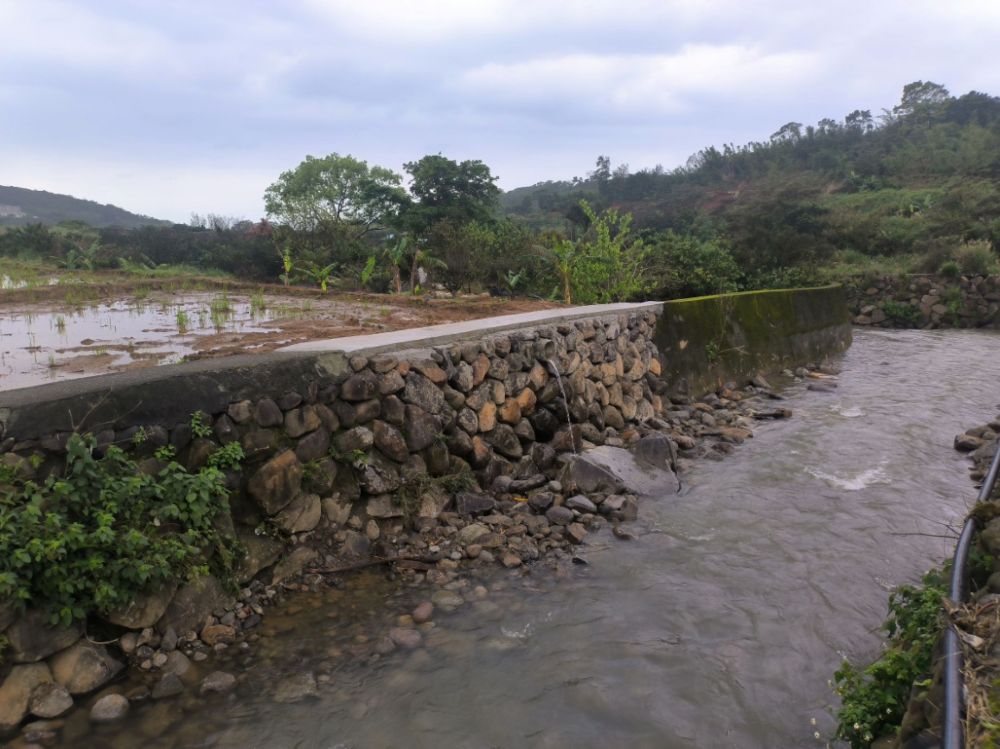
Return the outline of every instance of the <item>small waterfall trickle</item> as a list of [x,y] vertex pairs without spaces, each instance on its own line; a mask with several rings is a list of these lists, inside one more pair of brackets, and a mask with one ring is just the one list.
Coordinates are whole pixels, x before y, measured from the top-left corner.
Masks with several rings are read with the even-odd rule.
[[554,359],[548,358],[546,362],[551,370],[557,381],[562,396],[565,409],[571,445],[574,454],[577,454],[575,443],[575,437],[573,433],[570,406],[562,378],[557,364]]

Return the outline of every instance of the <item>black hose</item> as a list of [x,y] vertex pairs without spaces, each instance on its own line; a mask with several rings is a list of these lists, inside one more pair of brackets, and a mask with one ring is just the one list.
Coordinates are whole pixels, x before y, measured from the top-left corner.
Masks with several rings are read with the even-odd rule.
[[[958,635],[953,624],[949,623],[944,640],[944,707],[942,749],[960,749],[964,748],[962,713],[963,706],[962,655]],[[956,604],[964,601],[966,590],[966,565],[970,546],[977,527],[977,520],[970,516],[966,521],[956,547],[953,561],[949,595]],[[987,501],[993,491],[1000,469],[1000,437],[998,437],[994,456],[977,498],[978,503]]]

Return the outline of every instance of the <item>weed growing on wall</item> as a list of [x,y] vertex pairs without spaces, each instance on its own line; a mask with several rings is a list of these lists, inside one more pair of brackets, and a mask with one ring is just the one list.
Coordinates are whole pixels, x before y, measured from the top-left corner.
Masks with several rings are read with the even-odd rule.
[[938,569],[925,573],[920,586],[901,586],[890,596],[889,611],[884,627],[888,640],[885,651],[874,663],[862,669],[845,660],[835,675],[835,687],[843,703],[837,714],[838,722],[837,737],[850,743],[852,749],[867,747],[878,737],[896,732],[901,724],[912,687],[929,687],[934,646],[944,627],[941,601],[946,594],[946,583],[943,571]]
[[96,442],[92,436],[73,435],[67,445],[67,466],[62,476],[51,476],[40,484],[15,479],[0,496],[0,598],[11,599],[22,605],[49,609],[53,623],[69,624],[93,611],[107,613],[166,583],[210,571],[227,580],[236,547],[233,539],[220,535],[212,523],[229,506],[223,468],[235,465],[242,456],[229,446],[218,451],[204,469],[192,474],[173,461],[153,475],[144,474],[122,449],[113,446],[100,458],[95,455]]
[[887,317],[896,324],[902,327],[913,327],[920,323],[921,315],[920,310],[909,303],[892,300],[887,300],[883,306],[883,310]]

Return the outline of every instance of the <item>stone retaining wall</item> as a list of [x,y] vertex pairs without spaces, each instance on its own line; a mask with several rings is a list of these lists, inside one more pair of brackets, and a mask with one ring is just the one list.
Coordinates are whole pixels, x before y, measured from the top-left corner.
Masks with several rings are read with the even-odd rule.
[[[0,393],[0,461],[40,479],[63,468],[67,440],[73,431],[94,433],[99,446],[116,444],[133,451],[143,470],[157,470],[156,448],[173,445],[177,461],[196,471],[218,447],[238,440],[247,458],[228,477],[233,532],[246,548],[234,581],[242,585],[255,578],[277,584],[312,564],[331,561],[322,551],[360,559],[398,533],[403,523],[435,523],[444,512],[466,515],[489,511],[495,501],[483,491],[499,485],[512,494],[540,488],[555,476],[560,454],[588,445],[615,444],[626,431],[664,412],[660,353],[652,340],[661,304],[588,307],[558,315],[533,314],[297,347],[277,354],[170,367]],[[9,642],[0,684],[0,731],[14,728],[29,714],[48,719],[68,710],[75,696],[93,692],[123,669],[122,652],[83,638],[83,626],[51,629],[39,610],[18,614],[10,603],[0,605],[0,632]],[[129,653],[192,631],[215,640],[253,620],[255,608],[212,577],[205,577],[151,594],[104,621],[119,631],[122,651]],[[466,477],[466,491],[448,492],[433,478]],[[196,436],[191,416],[201,411],[212,435]]]
[[927,329],[957,327],[965,328],[1000,327],[1000,276],[973,276],[953,279],[930,275],[924,276],[890,277],[861,281],[847,286],[848,301],[853,322],[858,325],[892,328],[922,328]]

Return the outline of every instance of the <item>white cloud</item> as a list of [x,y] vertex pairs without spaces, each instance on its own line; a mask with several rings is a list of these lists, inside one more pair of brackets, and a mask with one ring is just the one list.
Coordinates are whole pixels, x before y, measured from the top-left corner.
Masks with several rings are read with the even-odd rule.
[[540,103],[586,102],[589,108],[596,110],[608,107],[618,112],[668,114],[688,107],[691,97],[757,97],[778,92],[785,94],[806,82],[821,69],[822,64],[817,55],[802,51],[766,52],[749,46],[690,44],[673,54],[627,55],[578,54],[536,59],[508,64],[490,63],[462,73],[456,84],[459,91],[481,97],[497,97],[508,103],[535,105]]

